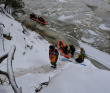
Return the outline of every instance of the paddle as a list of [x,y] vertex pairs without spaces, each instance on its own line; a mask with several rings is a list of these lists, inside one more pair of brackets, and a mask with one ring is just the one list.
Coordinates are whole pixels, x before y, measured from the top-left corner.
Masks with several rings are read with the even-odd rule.
[[81,64],[81,65],[86,66],[85,64]]
[[71,62],[73,61],[66,59],[68,58],[62,58],[62,61],[67,61]]

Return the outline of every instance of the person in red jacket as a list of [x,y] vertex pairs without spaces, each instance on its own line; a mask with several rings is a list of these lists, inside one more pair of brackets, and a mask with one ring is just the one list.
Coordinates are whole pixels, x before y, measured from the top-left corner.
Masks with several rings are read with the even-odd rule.
[[59,53],[58,50],[54,47],[56,46],[50,45],[49,48],[49,58],[51,62],[52,66],[50,67],[56,68],[57,67],[57,63],[56,65],[58,58]]

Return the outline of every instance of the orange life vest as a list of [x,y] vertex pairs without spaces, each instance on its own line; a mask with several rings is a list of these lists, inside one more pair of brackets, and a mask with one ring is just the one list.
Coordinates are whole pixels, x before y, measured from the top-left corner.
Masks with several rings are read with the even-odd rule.
[[56,59],[56,55],[54,54],[55,50],[54,48],[54,51],[50,51],[50,53],[49,58],[52,63],[54,63]]
[[63,44],[64,47],[66,47],[66,44]]
[[66,47],[66,46],[67,45],[63,44],[62,43],[61,48]]

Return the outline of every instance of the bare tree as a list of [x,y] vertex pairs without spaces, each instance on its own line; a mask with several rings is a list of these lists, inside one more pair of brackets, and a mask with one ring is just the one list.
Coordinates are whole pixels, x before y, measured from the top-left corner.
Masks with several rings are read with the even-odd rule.
[[15,78],[12,66],[12,59],[14,58],[14,54],[16,49],[15,45],[13,46],[12,46],[9,52],[10,53],[7,53],[0,57],[0,63],[2,63],[2,62],[6,57],[7,59],[7,72],[1,71],[0,69],[0,74],[2,74],[8,77],[8,78],[13,90],[14,90],[15,93],[22,93],[22,89],[20,88],[18,88]]
[[20,11],[25,5],[23,1],[24,0],[7,0],[4,2],[5,6],[6,7],[4,7],[6,11],[10,14],[18,10]]
[[1,26],[2,24],[4,28],[5,27],[4,24],[0,23],[0,37],[2,38],[3,48],[4,52],[5,51],[4,44],[4,39],[3,34],[3,30]]
[[11,7],[16,9],[21,8],[25,7],[24,6],[24,4],[23,0],[6,0],[5,3],[5,8],[4,6],[5,9],[10,6]]

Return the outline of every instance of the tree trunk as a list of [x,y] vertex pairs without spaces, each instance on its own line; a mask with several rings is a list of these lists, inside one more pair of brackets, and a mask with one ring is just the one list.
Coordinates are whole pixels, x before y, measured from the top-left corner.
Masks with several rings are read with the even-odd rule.
[[3,60],[8,57],[8,53],[4,54],[1,58],[0,56],[0,62],[1,64]]
[[6,0],[5,5],[4,9],[5,8],[6,11],[7,6],[10,2],[10,0]]

